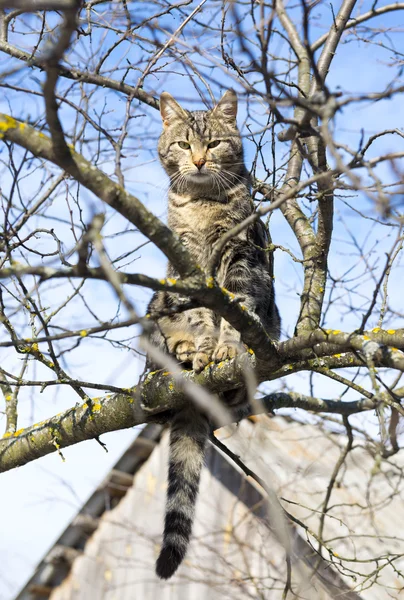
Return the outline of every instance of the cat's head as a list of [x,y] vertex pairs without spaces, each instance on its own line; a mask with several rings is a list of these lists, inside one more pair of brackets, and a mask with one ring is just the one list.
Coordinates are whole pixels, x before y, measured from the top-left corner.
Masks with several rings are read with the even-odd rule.
[[160,110],[163,121],[163,129],[158,146],[159,157],[164,168],[171,179],[172,187],[181,193],[197,188],[215,188],[219,190],[233,186],[244,172],[242,141],[236,124],[237,106],[237,96],[233,90],[227,90],[213,110],[203,111],[186,111],[168,92],[163,92],[160,98]]

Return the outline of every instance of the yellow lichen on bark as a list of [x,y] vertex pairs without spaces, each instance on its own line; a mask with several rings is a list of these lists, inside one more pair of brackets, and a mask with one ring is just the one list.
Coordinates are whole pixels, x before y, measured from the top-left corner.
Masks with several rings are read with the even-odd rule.
[[4,137],[4,135],[9,129],[13,129],[17,127],[19,124],[17,120],[10,116],[2,113],[0,113],[0,139]]

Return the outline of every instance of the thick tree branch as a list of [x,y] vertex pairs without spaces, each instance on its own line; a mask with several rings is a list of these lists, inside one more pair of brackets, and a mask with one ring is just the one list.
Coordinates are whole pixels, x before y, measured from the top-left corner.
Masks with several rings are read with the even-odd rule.
[[[94,439],[104,433],[141,424],[149,420],[167,419],[166,412],[181,407],[184,403],[189,401],[169,373],[162,371],[149,374],[141,387],[121,394],[109,395],[105,397],[89,399],[81,406],[70,409],[62,414],[5,437],[0,443],[0,471],[5,471],[20,466],[45,455],[85,440]],[[262,398],[260,412],[272,411],[279,408],[296,407],[311,411],[346,415],[375,409],[375,401],[365,398],[346,403],[315,398],[296,393],[273,393]],[[206,387],[211,392],[215,393],[229,389],[234,389],[236,380],[242,381],[245,365],[233,360],[214,367],[208,368],[198,375],[191,371],[183,371],[184,379]],[[394,391],[397,398],[404,397],[404,387]],[[254,368],[254,359],[250,356],[250,367]]]
[[[344,0],[334,20],[329,32],[317,64],[317,70],[324,84],[326,78],[332,61],[334,57],[341,37],[346,28],[346,25],[357,0]],[[318,82],[313,79],[310,91],[310,97],[312,97],[315,92],[320,90]]]
[[[331,176],[319,185],[322,196],[319,201],[319,223],[317,236],[295,200],[284,204],[281,209],[295,233],[303,253],[305,273],[300,312],[296,328],[297,333],[319,327],[326,280],[327,258],[331,239],[332,227],[332,189]],[[310,84],[310,58],[295,29],[287,15],[282,3],[280,5],[279,18],[287,31],[293,47],[299,58],[299,89],[310,99],[319,89],[318,77],[324,82],[344,28],[355,4],[355,0],[345,0],[340,9],[335,22],[331,28],[319,60],[315,68],[318,75]],[[310,137],[307,142],[309,153],[309,158],[315,174],[327,171],[324,142]],[[300,143],[296,139],[292,145],[292,152],[285,184],[289,185],[291,175],[297,183],[299,181],[303,162]],[[298,131],[307,128],[312,113],[299,106],[295,110],[294,116],[300,127],[293,126],[279,136],[281,140],[293,139]]]

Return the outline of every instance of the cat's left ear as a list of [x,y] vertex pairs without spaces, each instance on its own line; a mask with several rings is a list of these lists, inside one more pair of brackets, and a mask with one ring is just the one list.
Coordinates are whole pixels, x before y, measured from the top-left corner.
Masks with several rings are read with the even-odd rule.
[[218,103],[215,107],[212,112],[215,116],[220,116],[229,120],[233,120],[236,119],[237,113],[237,95],[233,89],[228,89],[224,94]]
[[169,126],[173,121],[178,120],[186,120],[188,116],[187,112],[183,109],[175,99],[167,92],[163,92],[160,97],[160,111],[162,118],[164,127]]

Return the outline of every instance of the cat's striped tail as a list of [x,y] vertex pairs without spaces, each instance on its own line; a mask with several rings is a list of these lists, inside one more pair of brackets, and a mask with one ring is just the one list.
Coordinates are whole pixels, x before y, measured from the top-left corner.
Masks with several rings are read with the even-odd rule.
[[171,425],[168,483],[165,523],[162,548],[156,563],[156,574],[163,579],[169,579],[175,572],[185,556],[191,535],[194,517],[196,500],[198,492],[201,472],[204,462],[205,448],[209,432],[208,418],[199,413],[191,404],[176,414]]

